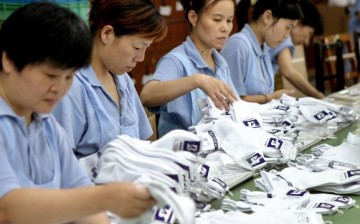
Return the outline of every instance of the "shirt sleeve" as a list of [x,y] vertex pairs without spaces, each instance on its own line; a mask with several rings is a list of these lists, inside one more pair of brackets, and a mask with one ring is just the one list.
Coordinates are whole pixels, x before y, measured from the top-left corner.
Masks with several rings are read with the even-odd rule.
[[236,90],[240,96],[246,95],[246,90],[244,82],[247,73],[248,67],[249,62],[248,61],[249,50],[247,44],[242,39],[238,38],[229,39],[224,47],[221,51],[222,56],[224,57],[228,64],[231,78]]
[[182,64],[175,56],[167,54],[162,58],[161,58],[156,68],[153,77],[149,80],[167,81],[171,80],[175,80],[183,77],[185,73],[185,71]]
[[9,139],[6,139],[2,132],[6,130],[0,129],[0,199],[6,195],[6,194],[15,189],[19,189],[21,187],[16,175],[10,163],[7,151],[6,149],[7,145],[6,141],[9,141]]
[[[183,77],[186,72],[181,62],[174,56],[168,54],[161,58],[157,65],[153,76],[150,80],[165,81],[167,81],[179,79]],[[164,108],[164,105],[156,107],[150,107],[148,108],[150,112],[157,114],[161,112]]]
[[134,108],[136,112],[136,117],[138,121],[139,137],[141,140],[145,140],[149,138],[153,133],[150,123],[147,117],[146,113],[139,97],[131,79],[128,74],[125,74],[126,78],[127,78],[128,88],[130,92],[130,96],[134,97],[133,98],[132,100],[134,104]]
[[66,131],[70,139],[70,147],[75,150],[77,146],[81,140],[86,130],[87,124],[87,114],[84,112],[89,108],[86,104],[85,95],[86,95],[84,87],[81,84],[79,80],[78,80],[75,75],[73,83],[71,87],[66,96],[64,96],[62,100],[58,104],[53,112],[53,114],[57,120]]
[[57,137],[57,143],[59,154],[61,170],[61,188],[73,188],[77,187],[93,185],[88,175],[84,169],[80,165],[78,161],[73,152],[73,150],[70,145],[71,145],[67,136],[64,130],[56,121],[53,117],[49,117],[49,119],[53,119],[52,123]]

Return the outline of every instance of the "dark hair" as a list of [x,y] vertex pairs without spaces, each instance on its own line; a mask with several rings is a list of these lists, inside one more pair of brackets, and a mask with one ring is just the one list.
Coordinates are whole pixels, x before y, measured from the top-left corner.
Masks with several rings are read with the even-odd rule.
[[238,25],[238,28],[240,31],[249,20],[257,20],[266,10],[270,10],[275,18],[296,19],[303,19],[303,13],[299,5],[296,0],[258,0],[253,7],[252,12],[249,18],[249,12],[250,4],[251,0],[241,0],[237,6],[236,17]]
[[[181,4],[182,4],[185,11],[185,18],[188,22],[189,21],[188,16],[188,14],[190,10],[194,10],[197,14],[201,14],[205,9],[210,7],[214,5],[221,0],[213,0],[213,2],[206,7],[207,2],[212,1],[210,0],[181,0]],[[236,4],[235,0],[233,0],[235,6]]]
[[147,38],[154,38],[156,42],[164,38],[167,32],[167,25],[166,20],[162,17],[157,9],[150,0],[91,0],[91,8],[89,14],[89,19],[90,29],[94,37],[105,25],[111,25],[113,28],[116,36],[142,34]]
[[[87,26],[79,17],[69,10],[53,3],[45,2],[34,2],[26,5],[18,9],[5,20],[0,31],[0,52],[6,52],[9,58],[20,72],[27,64],[35,64],[47,61],[59,68],[73,68],[78,69],[90,63],[91,52],[92,44],[91,35]],[[0,70],[2,70],[2,63],[0,63]]]
[[324,28],[321,14],[319,12],[314,4],[308,0],[300,0],[299,3],[300,6],[304,15],[304,17],[302,21],[301,20],[302,25],[307,26],[314,28],[314,31],[315,35],[322,35],[324,31]]

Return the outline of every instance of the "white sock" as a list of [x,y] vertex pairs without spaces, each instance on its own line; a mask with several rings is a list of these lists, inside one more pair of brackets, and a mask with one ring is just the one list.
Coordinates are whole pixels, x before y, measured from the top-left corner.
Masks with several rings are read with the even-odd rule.
[[255,111],[251,109],[253,103],[249,103],[245,101],[241,100],[238,100],[233,103],[230,107],[230,113],[232,117],[234,122],[247,126],[247,127],[258,128],[262,127],[262,118],[260,114]]
[[342,185],[360,181],[359,170],[353,170],[345,171],[337,170],[333,169],[320,172],[311,172],[304,170],[300,170],[296,168],[292,167],[287,167],[280,172],[280,175],[293,184],[293,186],[299,189],[305,190],[306,189],[317,187],[325,185]]
[[316,124],[321,124],[326,122],[336,117],[336,115],[335,114],[330,112],[325,106],[321,105],[302,105],[298,107],[303,116],[309,121]]
[[188,131],[182,130],[173,130],[160,138],[157,140],[152,142],[151,145],[154,148],[162,148],[171,150],[176,151],[188,151],[196,153],[200,151],[201,149],[201,142],[200,138],[196,135]]
[[322,193],[319,193],[315,194],[310,194],[310,200],[314,202],[327,202],[333,204],[337,206],[341,209],[341,208],[345,208],[346,209],[355,206],[356,202],[356,201],[352,199],[353,198],[347,196],[343,196],[331,194]]
[[[258,143],[254,141],[257,135],[255,133],[259,133],[257,129],[249,128],[241,126],[231,121],[227,120],[218,120],[213,126],[211,131],[212,135],[218,143],[221,148],[229,155],[239,164],[245,168],[252,170],[257,169],[265,165],[265,161],[262,154],[262,150]],[[243,136],[245,132],[248,136]]]
[[[173,211],[180,224],[195,224],[195,205],[193,201],[187,196],[181,196],[176,194],[168,188],[162,185],[152,181],[146,178],[137,181],[137,184],[142,187],[146,187],[150,192],[151,196],[155,199],[157,203],[157,207],[163,207],[169,205]],[[126,224],[145,224],[150,223],[152,211],[151,210],[138,218],[128,220],[124,220]]]

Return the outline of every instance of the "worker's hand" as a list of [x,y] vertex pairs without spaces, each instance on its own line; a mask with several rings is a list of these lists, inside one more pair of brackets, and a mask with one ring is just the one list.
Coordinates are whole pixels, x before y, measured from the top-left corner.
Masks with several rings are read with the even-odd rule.
[[211,76],[203,74],[198,74],[200,75],[197,75],[200,81],[199,82],[199,88],[205,92],[211,99],[214,103],[216,107],[220,109],[224,109],[228,111],[230,109],[229,104],[234,103],[238,98],[228,86],[227,84],[220,80]]
[[284,89],[279,89],[281,90],[277,90],[270,94],[268,94],[268,96],[269,100],[274,99],[278,99],[284,94],[289,95],[291,95],[289,96],[294,95],[295,91],[296,90]]
[[116,183],[103,186],[107,188],[107,193],[108,191],[107,197],[109,203],[110,211],[118,215],[123,218],[129,218],[136,217],[140,215],[152,207],[155,203],[147,189],[139,186],[132,183],[128,183],[122,182],[124,183]]

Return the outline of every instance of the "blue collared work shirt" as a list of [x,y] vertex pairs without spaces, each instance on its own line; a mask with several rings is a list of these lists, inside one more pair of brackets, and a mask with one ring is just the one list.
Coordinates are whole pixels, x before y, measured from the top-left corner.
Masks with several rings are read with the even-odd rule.
[[62,100],[54,111],[55,116],[59,122],[65,129],[72,139],[76,154],[80,158],[97,152],[118,135],[125,134],[131,137],[144,140],[148,138],[152,135],[152,129],[131,78],[126,74],[113,76],[121,99],[121,111],[119,111],[118,106],[106,91],[97,77],[91,66],[79,70],[76,74],[71,88],[68,93]]
[[269,47],[265,44],[261,47],[254,33],[247,23],[241,31],[231,36],[220,53],[228,63],[231,77],[236,89],[240,96],[253,95],[268,94],[274,91],[274,75],[268,51]]
[[53,188],[58,189],[92,185],[88,176],[80,166],[74,155],[67,137],[62,127],[56,121],[52,115],[44,115],[34,114],[33,121],[27,126],[25,118],[17,115],[0,96],[0,198],[12,190],[22,188]]

